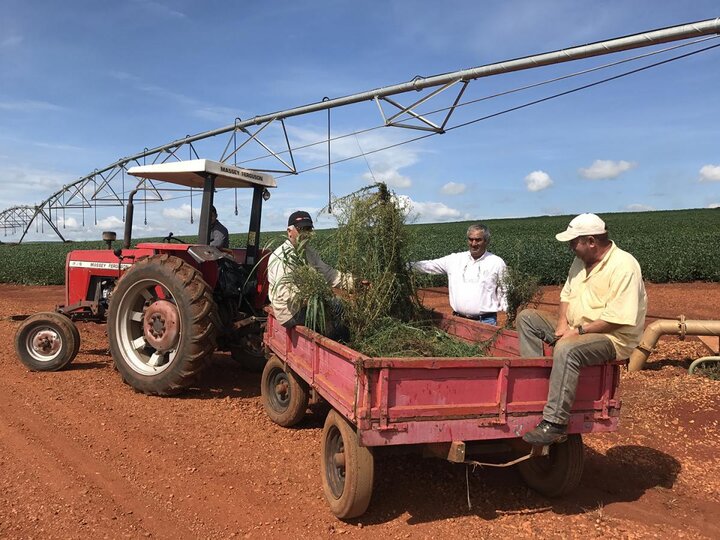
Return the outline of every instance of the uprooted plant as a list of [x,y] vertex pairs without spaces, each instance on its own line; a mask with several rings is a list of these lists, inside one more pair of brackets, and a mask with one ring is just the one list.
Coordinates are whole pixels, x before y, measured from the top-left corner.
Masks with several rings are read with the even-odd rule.
[[334,201],[334,215],[338,222],[338,227],[332,237],[330,249],[337,255],[337,269],[353,276],[355,284],[353,294],[342,296],[342,312],[338,313],[331,304],[333,297],[323,277],[306,264],[301,244],[289,256],[294,270],[288,274],[289,283],[298,291],[297,300],[307,304],[307,326],[324,333],[326,326],[326,315],[333,311],[333,318],[339,317],[349,333],[349,344],[359,351],[374,356],[482,356],[485,348],[482,344],[467,344],[436,328],[430,321],[430,313],[420,304],[412,274],[408,268],[409,250],[408,207],[383,184],[379,183]]
[[513,266],[508,266],[503,276],[502,283],[507,299],[507,319],[505,323],[507,327],[514,328],[516,318],[520,311],[536,300],[540,291],[539,278],[523,271]]
[[308,263],[306,256],[306,251],[310,237],[309,236],[299,239],[296,245],[291,248],[283,250],[279,255],[287,270],[283,278],[275,286],[287,286],[293,289],[294,293],[292,301],[295,312],[305,308],[305,326],[324,335],[327,329],[329,311],[327,307],[334,298],[333,291],[323,275]]
[[344,313],[343,317],[354,342],[361,342],[376,326],[376,321],[389,317],[405,322],[421,318],[423,311],[417,296],[407,264],[409,257],[408,229],[405,225],[408,214],[407,208],[384,184],[380,183],[334,201],[334,214],[339,222],[335,238],[339,269],[367,282],[369,286],[363,286],[356,282],[354,295],[343,300]]

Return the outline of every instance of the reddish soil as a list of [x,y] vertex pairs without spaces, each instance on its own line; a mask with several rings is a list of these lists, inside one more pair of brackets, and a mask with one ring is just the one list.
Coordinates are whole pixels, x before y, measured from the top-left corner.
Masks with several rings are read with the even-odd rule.
[[[690,360],[708,354],[699,341],[663,338],[646,371],[622,374],[623,407],[619,432],[585,436],[586,466],[580,487],[573,495],[551,501],[527,489],[514,469],[470,471],[468,486],[465,466],[418,457],[392,456],[377,461],[375,490],[367,514],[347,524],[334,518],[323,499],[319,466],[322,410],[314,410],[295,430],[275,426],[262,411],[258,375],[242,372],[228,356],[219,353],[196,387],[177,398],[156,398],[136,393],[114,372],[103,325],[80,324],[81,352],[67,370],[54,373],[29,373],[15,357],[12,337],[20,323],[11,317],[50,309],[64,298],[60,287],[0,286],[0,518],[0,538],[312,538],[336,536],[376,538],[532,538],[539,537],[666,538],[720,538],[720,457],[716,451],[720,444],[720,382],[686,374]],[[650,314],[659,317],[719,318],[720,284],[649,285]],[[547,288],[542,296],[549,310],[558,297],[558,288]]]

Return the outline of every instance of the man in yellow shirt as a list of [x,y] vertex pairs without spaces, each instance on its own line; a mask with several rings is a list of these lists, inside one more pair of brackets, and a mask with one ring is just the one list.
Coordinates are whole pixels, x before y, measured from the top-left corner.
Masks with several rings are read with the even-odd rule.
[[523,310],[517,318],[521,355],[526,358],[543,356],[543,343],[554,344],[553,361],[547,402],[543,412],[543,419],[537,427],[523,436],[525,441],[534,445],[546,445],[565,440],[571,409],[574,402],[580,369],[584,366],[601,364],[616,358],[626,359],[641,340],[647,308],[647,299],[639,264],[633,256],[617,247],[609,238],[604,221],[594,214],[581,214],[571,221],[566,231],[556,235],[557,240],[568,243],[575,256],[560,296],[560,309],[557,317],[532,309]]

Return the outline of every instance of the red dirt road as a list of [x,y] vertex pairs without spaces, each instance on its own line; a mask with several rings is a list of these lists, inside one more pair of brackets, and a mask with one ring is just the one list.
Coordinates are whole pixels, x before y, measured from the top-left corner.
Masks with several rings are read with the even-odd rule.
[[[157,398],[135,393],[113,369],[103,325],[79,324],[82,341],[80,353],[68,370],[55,373],[30,373],[14,358],[13,337],[19,323],[10,317],[50,309],[63,300],[61,287],[0,287],[0,538],[325,538],[337,535],[349,537],[424,538],[592,537],[613,538],[720,538],[720,466],[720,382],[686,374],[690,360],[706,354],[700,342],[663,339],[647,371],[622,374],[623,409],[618,433],[585,436],[586,465],[580,488],[571,496],[551,501],[527,489],[514,469],[470,471],[468,486],[465,466],[411,456],[390,456],[377,460],[375,491],[367,514],[349,524],[334,518],[323,500],[319,467],[322,410],[313,411],[295,430],[278,427],[266,417],[260,401],[259,376],[242,371],[227,355],[219,354],[196,388],[177,398]],[[650,315],[719,318],[720,284],[649,286]],[[556,301],[557,289],[546,289],[545,300]]]

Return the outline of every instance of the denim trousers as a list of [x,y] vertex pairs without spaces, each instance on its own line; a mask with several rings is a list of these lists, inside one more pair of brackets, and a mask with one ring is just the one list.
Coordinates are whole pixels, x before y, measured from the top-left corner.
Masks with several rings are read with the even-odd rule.
[[485,314],[480,317],[479,321],[483,323],[497,326],[497,315],[495,314]]
[[603,364],[616,358],[616,352],[611,340],[605,335],[596,333],[573,336],[556,341],[555,332],[558,317],[533,309],[525,309],[517,316],[516,325],[520,340],[520,352],[522,357],[543,357],[543,343],[554,344],[553,359],[547,402],[543,411],[543,418],[547,421],[559,424],[567,425],[575,398],[580,370],[585,366]]

